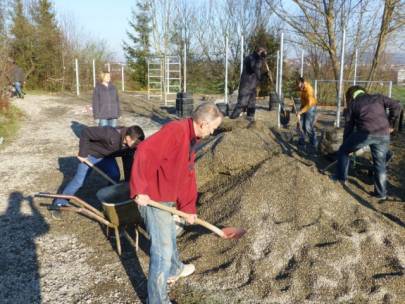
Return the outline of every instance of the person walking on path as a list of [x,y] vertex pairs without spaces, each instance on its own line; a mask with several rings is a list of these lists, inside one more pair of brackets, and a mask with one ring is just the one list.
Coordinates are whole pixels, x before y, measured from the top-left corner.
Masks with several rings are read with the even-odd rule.
[[8,77],[11,84],[14,89],[14,96],[16,96],[19,98],[24,98],[23,86],[25,82],[25,74],[22,68],[17,65],[15,61],[12,61],[12,65],[10,70],[10,74]]
[[348,177],[349,163],[349,154],[358,150],[366,146],[370,146],[373,161],[374,177],[374,192],[371,194],[381,200],[385,200],[387,196],[386,181],[387,181],[386,170],[387,154],[389,150],[390,135],[401,112],[401,107],[400,103],[380,94],[371,95],[367,93],[365,89],[360,86],[351,86],[346,93],[346,100],[345,123],[343,142],[338,151],[337,156],[337,165],[334,179],[345,183]]
[[175,225],[172,215],[165,211],[149,206],[148,202],[155,201],[170,207],[174,206],[178,209],[188,214],[187,222],[193,224],[197,217],[196,212],[197,191],[195,170],[194,166],[196,145],[199,139],[207,137],[215,131],[221,123],[223,116],[215,104],[211,103],[203,103],[194,110],[191,118],[174,121],[163,126],[158,132],[139,144],[132,169],[130,183],[130,195],[138,205],[140,213],[144,220],[151,242],[150,252],[149,273],[147,287],[149,304],[162,304],[170,303],[166,289],[168,283],[175,282],[178,278],[188,276],[196,270],[193,264],[186,265],[181,262],[177,251]]
[[254,122],[254,118],[256,109],[256,89],[265,73],[262,73],[262,67],[265,61],[266,55],[267,57],[267,52],[265,48],[259,47],[256,51],[244,58],[242,74],[240,80],[237,104],[236,105],[230,117],[232,119],[238,118],[242,112],[247,112],[247,119]]
[[298,88],[300,92],[301,105],[300,109],[297,113],[297,118],[301,127],[300,137],[298,142],[299,146],[304,147],[305,145],[305,139],[308,135],[311,146],[316,153],[318,146],[318,142],[317,137],[314,126],[316,118],[317,110],[317,101],[314,95],[313,88],[309,82],[305,81],[303,77],[298,78]]
[[[124,168],[132,165],[126,164],[129,160],[132,164],[132,160],[127,157],[128,150],[134,150],[139,142],[145,138],[144,131],[137,125],[126,128],[126,127],[115,128],[111,127],[84,127],[80,137],[78,158],[81,162],[78,166],[75,176],[67,185],[61,194],[70,195],[74,195],[82,186],[87,176],[91,169],[82,161],[86,160],[95,165],[105,172],[111,179],[118,182],[120,177],[119,169],[115,157],[123,157]],[[55,199],[53,203],[53,207],[68,206],[68,201],[64,199]]]
[[94,118],[99,126],[106,126],[117,127],[117,120],[120,115],[120,104],[118,95],[116,87],[111,83],[111,74],[107,71],[105,71],[100,74],[100,82],[97,83],[95,89],[94,87],[92,102],[93,114]]

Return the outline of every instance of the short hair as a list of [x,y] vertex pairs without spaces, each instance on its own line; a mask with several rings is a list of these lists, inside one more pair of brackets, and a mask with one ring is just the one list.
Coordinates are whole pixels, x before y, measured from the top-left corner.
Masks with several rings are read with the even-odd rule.
[[301,77],[301,76],[297,79],[297,83],[302,83],[300,82],[304,83],[305,81],[304,77]]
[[143,141],[145,138],[144,132],[141,127],[137,126],[138,125],[134,125],[132,126],[131,126],[126,129],[125,136],[127,136],[131,137],[132,140],[137,140],[137,142]]
[[366,93],[366,89],[358,85],[354,85],[354,86],[349,87],[346,92],[345,96],[346,100],[346,104],[348,105],[353,99],[354,94],[358,91],[364,91],[362,92]]
[[211,122],[218,118],[223,118],[223,114],[213,102],[206,102],[201,104],[193,111],[192,116],[192,120],[196,122],[206,121],[207,122]]
[[99,81],[102,82],[104,81],[104,78],[106,74],[110,74],[110,72],[106,70],[103,70],[103,71],[99,73]]

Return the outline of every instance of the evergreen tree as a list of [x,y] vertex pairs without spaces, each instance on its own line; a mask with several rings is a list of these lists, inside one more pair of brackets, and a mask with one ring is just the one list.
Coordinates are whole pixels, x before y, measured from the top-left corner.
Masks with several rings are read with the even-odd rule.
[[21,0],[15,0],[14,4],[14,8],[13,12],[11,16],[11,25],[10,32],[12,37],[11,38],[10,55],[23,70],[25,71],[26,75],[30,74],[35,68],[34,59],[35,54],[34,53],[34,27],[29,21],[25,13],[23,4]]
[[32,12],[35,28],[35,56],[36,62],[35,75],[37,79],[37,83],[43,88],[48,89],[55,89],[57,85],[56,80],[61,76],[62,70],[62,35],[57,23],[52,3],[48,0],[38,0],[33,6]]
[[128,64],[132,71],[131,77],[140,87],[145,88],[147,85],[147,58],[149,54],[151,29],[150,24],[150,4],[149,0],[139,0],[136,5],[137,10],[133,9],[132,12],[133,19],[129,23],[130,29],[127,33],[130,42],[124,42],[123,46]]

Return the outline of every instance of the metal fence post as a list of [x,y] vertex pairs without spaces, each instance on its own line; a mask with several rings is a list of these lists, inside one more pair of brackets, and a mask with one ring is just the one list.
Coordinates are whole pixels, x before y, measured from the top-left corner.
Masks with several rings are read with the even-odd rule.
[[80,94],[80,90],[79,86],[80,88],[79,77],[79,71],[78,60],[76,57],[75,61],[75,65],[76,81],[76,93],[78,97]]

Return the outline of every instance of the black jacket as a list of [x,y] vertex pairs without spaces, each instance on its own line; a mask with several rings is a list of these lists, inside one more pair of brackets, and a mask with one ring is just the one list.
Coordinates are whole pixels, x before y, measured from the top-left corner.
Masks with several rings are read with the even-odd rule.
[[263,59],[255,52],[245,57],[243,64],[243,69],[240,81],[239,89],[239,93],[250,93],[255,90],[261,79],[262,75],[261,68],[263,63]]
[[113,84],[109,83],[108,87],[100,83],[97,83],[94,89],[92,102],[93,112],[94,119],[114,119],[120,117],[120,108],[118,94],[116,89]]
[[101,158],[112,155],[117,156],[116,153],[126,148],[123,144],[124,135],[127,128],[100,127],[84,127],[81,133],[79,145],[79,156],[84,157],[88,157],[89,154],[97,158]]
[[345,113],[345,122],[344,139],[346,139],[353,131],[355,127],[357,131],[375,135],[389,135],[389,128],[394,128],[395,122],[399,118],[401,110],[401,106],[399,102],[391,99],[383,95],[377,94],[374,95],[364,94],[359,96],[353,101],[350,104]]

